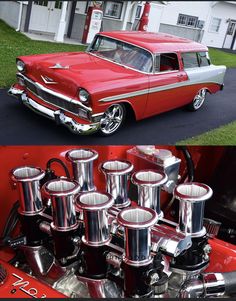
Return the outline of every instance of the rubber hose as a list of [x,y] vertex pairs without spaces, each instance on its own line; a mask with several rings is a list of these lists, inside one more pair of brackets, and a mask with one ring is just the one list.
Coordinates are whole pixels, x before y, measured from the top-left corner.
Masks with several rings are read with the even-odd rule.
[[175,148],[182,151],[186,161],[188,173],[188,180],[189,182],[193,182],[194,180],[194,165],[191,154],[190,153],[186,146],[178,146]]
[[56,163],[60,164],[63,168],[65,172],[67,178],[70,178],[70,174],[68,169],[65,163],[61,160],[57,158],[51,158],[47,163],[46,165],[47,169],[50,169],[52,163],[56,162]]

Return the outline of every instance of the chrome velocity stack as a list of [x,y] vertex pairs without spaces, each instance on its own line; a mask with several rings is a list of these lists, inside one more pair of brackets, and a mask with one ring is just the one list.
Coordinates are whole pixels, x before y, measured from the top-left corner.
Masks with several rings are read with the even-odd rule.
[[62,266],[66,266],[71,264],[75,259],[77,255],[78,251],[78,247],[71,238],[74,236],[78,228],[78,223],[76,218],[75,201],[75,195],[80,191],[80,186],[77,181],[72,180],[65,178],[59,178],[46,182],[43,187],[44,191],[47,196],[51,201],[52,205],[52,214],[53,220],[51,224],[51,233],[53,237],[54,246],[54,250],[55,256]]
[[108,225],[108,217],[107,210],[114,204],[114,200],[112,196],[107,193],[93,192],[89,192],[81,194],[77,197],[77,204],[79,208],[83,210],[84,223],[85,229],[85,234],[82,240],[84,244],[91,246],[96,246],[96,247],[105,245],[109,242],[111,238]]
[[80,185],[81,189],[81,192],[92,191],[96,190],[96,187],[94,186],[93,167],[93,162],[98,158],[98,154],[95,150],[89,149],[74,149],[67,152],[66,155],[67,160],[69,160],[72,164],[74,179],[78,181]]
[[130,174],[133,169],[133,165],[128,161],[122,160],[110,160],[101,164],[100,168],[103,173],[105,174],[106,180],[106,188],[107,192],[111,194],[113,196],[114,200],[114,206],[119,207],[117,208],[122,208],[126,207],[130,205],[130,201],[128,198],[128,179]]
[[75,181],[65,178],[60,178],[58,179],[52,180],[44,184],[44,190],[46,194],[50,199],[52,203],[52,209],[53,217],[52,228],[58,231],[67,231],[75,228],[77,225],[75,206],[75,195],[79,192],[80,188],[79,184]]
[[153,269],[153,259],[151,256],[151,228],[158,220],[158,215],[153,209],[140,207],[129,207],[120,211],[117,217],[117,221],[124,229],[124,245],[125,250],[121,266],[122,266],[124,275],[124,293],[125,297],[150,297],[152,294],[152,289],[145,275]]
[[138,205],[144,207],[150,208],[156,211],[158,215],[159,218],[164,216],[163,215],[163,214],[160,207],[160,198],[161,186],[166,183],[168,179],[167,175],[163,172],[161,172],[154,170],[141,170],[139,171],[134,173],[132,176],[131,180],[133,184],[137,185],[138,189]]
[[180,203],[179,208],[179,223],[178,230],[183,233],[191,235],[193,237],[198,237],[202,236],[206,234],[206,230],[203,225],[204,212],[205,202],[207,200],[211,197],[213,193],[211,188],[205,184],[194,182],[190,183],[186,183],[178,185],[175,189],[174,194],[175,198],[179,199]]
[[44,177],[45,173],[42,169],[38,167],[28,166],[24,166],[13,169],[11,172],[11,176],[12,180],[16,183],[18,191],[19,197],[20,206],[19,211],[22,215],[36,215],[43,210],[43,206],[40,188],[40,180]]
[[124,227],[125,231],[125,256],[124,260],[126,264],[133,265],[133,266],[148,265],[152,261],[150,253],[151,251],[151,227],[157,222],[158,218],[157,213],[153,210],[149,208],[130,207],[122,210],[117,216],[117,220],[120,225]]

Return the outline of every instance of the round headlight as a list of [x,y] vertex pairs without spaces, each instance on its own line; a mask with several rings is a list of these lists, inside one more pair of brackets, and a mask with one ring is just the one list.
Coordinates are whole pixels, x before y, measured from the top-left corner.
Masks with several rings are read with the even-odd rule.
[[19,60],[18,60],[16,64],[17,68],[19,72],[23,72],[25,69],[25,63],[23,61]]
[[79,93],[79,97],[80,101],[84,103],[87,102],[88,102],[89,98],[89,93],[84,89],[80,89]]

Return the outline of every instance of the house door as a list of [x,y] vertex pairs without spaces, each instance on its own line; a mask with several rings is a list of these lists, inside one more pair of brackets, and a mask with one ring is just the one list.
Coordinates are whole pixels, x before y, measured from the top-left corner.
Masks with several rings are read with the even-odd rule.
[[62,1],[33,1],[31,15],[30,19],[29,30],[33,30],[42,32],[55,33],[57,30],[60,19],[61,13]]
[[232,43],[234,38],[236,27],[236,20],[231,20],[229,23],[227,31],[225,40],[223,48],[232,49]]
[[159,30],[161,17],[163,12],[163,7],[155,3],[151,2],[151,7],[149,15],[149,21],[147,27],[147,31],[154,32],[158,32]]

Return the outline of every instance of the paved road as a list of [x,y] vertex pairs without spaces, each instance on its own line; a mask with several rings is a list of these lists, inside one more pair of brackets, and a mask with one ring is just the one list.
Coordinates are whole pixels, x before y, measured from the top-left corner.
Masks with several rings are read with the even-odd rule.
[[208,95],[206,104],[197,112],[189,112],[182,108],[178,109],[141,121],[132,123],[122,129],[116,134],[110,137],[101,137],[96,135],[90,136],[81,136],[72,134],[68,129],[62,126],[58,126],[52,121],[42,117],[36,114],[24,106],[17,103],[17,99],[8,96],[6,90],[0,90],[0,145],[13,145],[34,144],[38,145],[49,144],[53,145],[74,144],[87,145],[118,144],[174,144],[178,141],[194,136],[228,123],[236,119],[236,87],[235,83],[236,75],[236,69],[228,69],[226,75],[224,91],[218,93],[214,95]]

